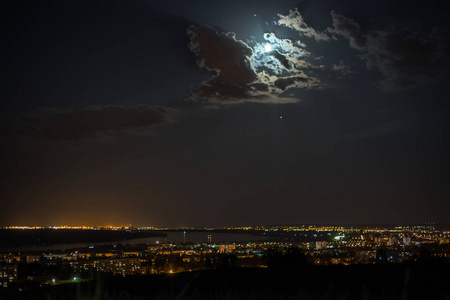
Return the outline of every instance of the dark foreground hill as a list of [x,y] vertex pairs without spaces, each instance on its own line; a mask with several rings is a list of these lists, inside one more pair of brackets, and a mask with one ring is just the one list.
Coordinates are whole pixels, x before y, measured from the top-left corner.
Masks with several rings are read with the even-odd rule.
[[171,274],[145,276],[115,277],[100,277],[90,282],[52,286],[46,286],[22,287],[22,291],[14,289],[0,291],[0,299],[68,299],[89,299],[96,300],[111,299],[115,300],[122,299],[233,299],[306,299],[310,300],[323,299],[356,299],[360,300],[385,299],[405,300],[420,299],[442,300],[450,298],[450,266],[364,265],[352,266],[306,266],[299,269],[228,269]]

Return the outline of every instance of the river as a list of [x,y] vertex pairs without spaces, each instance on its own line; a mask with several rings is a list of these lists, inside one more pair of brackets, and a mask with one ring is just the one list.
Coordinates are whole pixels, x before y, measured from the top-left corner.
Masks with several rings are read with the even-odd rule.
[[187,231],[185,232],[163,232],[168,235],[164,237],[149,237],[119,241],[111,242],[85,243],[72,243],[34,246],[23,246],[13,247],[6,249],[0,249],[1,252],[27,252],[38,251],[61,250],[83,248],[101,245],[116,245],[117,243],[135,245],[140,244],[155,244],[178,243],[220,243],[243,242],[247,242],[267,239],[267,237],[257,235],[228,233],[202,232],[193,232]]

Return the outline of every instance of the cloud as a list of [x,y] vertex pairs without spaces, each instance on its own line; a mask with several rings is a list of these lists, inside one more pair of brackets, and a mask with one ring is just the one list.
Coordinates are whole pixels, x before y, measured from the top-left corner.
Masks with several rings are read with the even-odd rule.
[[370,37],[367,53],[361,57],[367,62],[367,68],[378,68],[387,78],[381,82],[382,86],[388,90],[398,90],[423,85],[433,81],[448,77],[450,74],[450,62],[449,49],[442,39],[432,39],[434,38],[423,39],[412,36],[408,36],[392,33],[380,33]]
[[288,60],[285,55],[284,55],[280,53],[276,50],[271,50],[273,51],[268,52],[268,54],[273,56],[275,58],[282,64],[284,68],[289,69],[291,68],[291,66]]
[[310,38],[314,38],[317,41],[327,41],[331,39],[326,33],[317,31],[313,28],[307,25],[303,18],[296,8],[294,10],[290,10],[289,14],[287,15],[278,14],[279,19],[278,24],[297,31],[300,36],[305,36]]
[[[186,32],[190,37],[189,49],[196,55],[197,65],[201,68],[214,72],[213,76],[192,90],[188,99],[202,102],[226,104],[248,102],[270,102],[279,103],[287,89],[321,88],[325,85],[316,77],[326,68],[336,74],[345,75],[352,73],[349,67],[341,61],[331,62],[327,67],[317,64],[317,57],[307,50],[307,46],[300,39],[278,38],[274,32],[263,33],[262,41],[253,37],[245,42],[237,39],[233,32],[224,33],[207,26],[190,26]],[[296,8],[285,15],[278,14],[279,21],[274,21],[277,26],[284,26],[294,30],[302,37],[309,37],[317,42],[335,40],[339,35],[348,40],[350,47],[360,52],[359,56],[366,64],[367,69],[376,69],[386,77],[379,84],[386,90],[399,90],[423,85],[450,76],[450,58],[447,43],[449,34],[436,27],[426,39],[404,33],[382,32],[378,31],[364,32],[357,22],[331,10],[332,27],[323,32],[319,32],[307,24]],[[272,50],[267,52],[266,44],[270,44]],[[283,99],[289,101],[295,101],[295,99]]]
[[410,34],[386,32],[372,32],[367,34],[363,34],[358,24],[352,20],[332,12],[333,27],[328,30],[336,35],[341,35],[350,41],[350,47],[357,49],[363,53],[360,57],[366,62],[368,69],[376,68],[387,78],[380,82],[383,88],[387,90],[398,90],[420,86],[436,80],[448,77],[450,74],[450,63],[449,48],[446,42],[446,35],[442,29],[434,28],[427,38],[421,38]]
[[190,37],[189,49],[196,55],[199,68],[204,68],[207,70],[216,72],[216,75],[200,85],[192,91],[192,95],[199,100],[212,99],[218,99],[221,101],[226,101],[232,99],[245,99],[251,97],[251,88],[249,85],[257,79],[257,75],[250,66],[250,58],[252,55],[252,50],[246,43],[236,40],[234,33],[220,33],[208,26],[190,26],[186,32]]
[[[257,42],[253,43],[253,54],[250,60],[251,66],[254,70],[258,71],[265,70],[276,75],[281,75],[284,73],[288,73],[293,74],[301,72],[305,69],[315,68],[316,67],[305,59],[311,54],[303,48],[306,46],[297,41],[293,41],[289,39],[278,39],[274,33],[266,33],[262,36],[266,42],[259,43]],[[265,47],[266,43],[270,44],[273,50],[269,52],[266,52]]]
[[[252,42],[252,47],[247,43],[237,40],[234,33],[220,33],[209,26],[190,26],[187,31],[190,38],[189,49],[195,54],[198,67],[216,73],[212,77],[193,89],[187,99],[191,100],[211,103],[230,104],[249,102],[272,103],[282,103],[299,101],[299,99],[279,96],[287,88],[302,88],[313,87],[319,83],[318,79],[304,80],[303,84],[297,84],[301,81],[296,79],[294,83],[284,83],[285,77],[294,75],[300,78],[309,78],[300,68],[308,68],[313,66],[302,58],[309,54],[303,49],[301,43],[296,43],[287,39],[278,39],[274,34],[268,33],[264,34],[264,39],[272,45],[273,50],[267,53],[264,48],[265,43],[257,42]],[[275,86],[275,80],[282,79]],[[280,89],[282,85],[284,89]]]
[[307,87],[311,85],[312,84],[317,84],[317,82],[315,83],[313,82],[315,79],[302,75],[304,76],[298,76],[284,77],[278,78],[278,79],[274,81],[274,86],[284,91],[286,88],[291,87]]
[[332,65],[332,69],[333,71],[337,71],[344,75],[351,73],[353,71],[350,71],[350,67],[347,65],[341,60],[339,64],[334,64]]
[[356,49],[361,50],[366,49],[367,45],[367,38],[361,31],[359,24],[358,24],[352,20],[345,17],[341,15],[337,14],[333,11],[331,11],[332,20],[333,28],[328,28],[328,31],[334,34],[341,35],[347,38],[350,42],[350,46]]
[[104,106],[88,107],[84,109],[75,111],[61,110],[54,108],[42,108],[26,114],[25,118],[27,124],[26,129],[22,130],[23,133],[40,135],[48,139],[63,140],[77,140],[94,137],[99,133],[106,133],[115,132],[123,130],[138,129],[169,122],[176,111],[168,107],[141,105],[136,106]]

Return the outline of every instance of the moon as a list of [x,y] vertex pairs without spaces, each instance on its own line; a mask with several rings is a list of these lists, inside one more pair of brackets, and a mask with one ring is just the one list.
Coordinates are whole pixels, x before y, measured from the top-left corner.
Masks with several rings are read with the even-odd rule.
[[264,47],[265,52],[269,52],[272,51],[272,46],[270,44],[266,44]]

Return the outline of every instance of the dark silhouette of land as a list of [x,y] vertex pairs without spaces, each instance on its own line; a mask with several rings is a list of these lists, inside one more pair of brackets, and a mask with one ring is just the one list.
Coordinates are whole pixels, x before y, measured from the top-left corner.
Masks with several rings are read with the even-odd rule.
[[166,233],[151,231],[137,231],[115,230],[66,230],[62,229],[58,230],[50,229],[24,230],[11,230],[0,230],[0,249],[4,249],[9,247],[32,246],[41,246],[59,244],[94,243],[124,241],[141,238],[150,237],[157,237],[166,236]]

